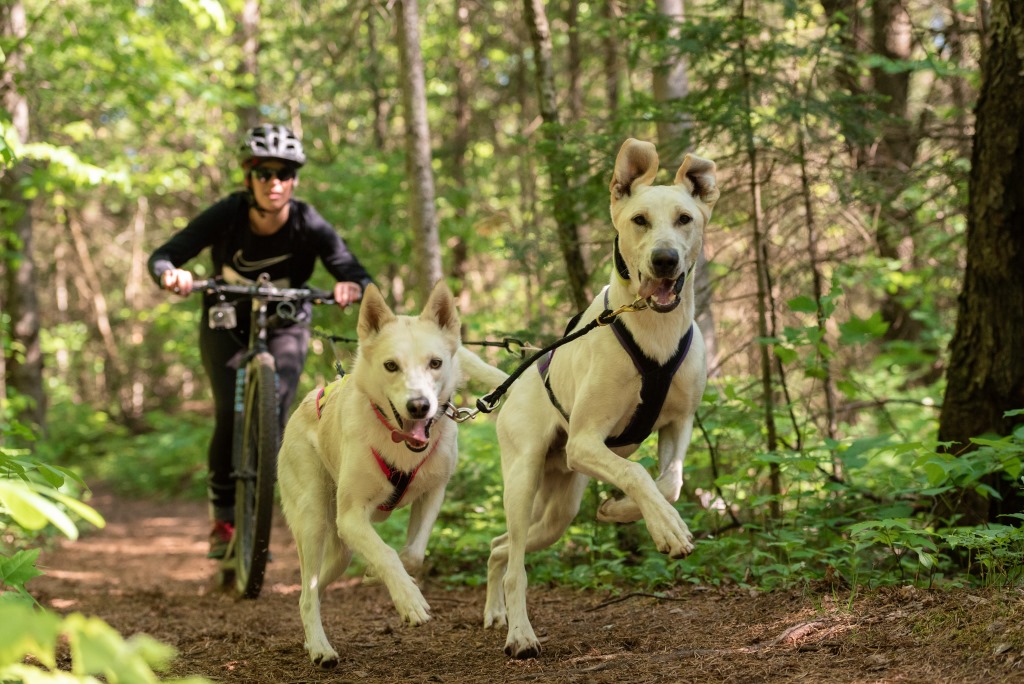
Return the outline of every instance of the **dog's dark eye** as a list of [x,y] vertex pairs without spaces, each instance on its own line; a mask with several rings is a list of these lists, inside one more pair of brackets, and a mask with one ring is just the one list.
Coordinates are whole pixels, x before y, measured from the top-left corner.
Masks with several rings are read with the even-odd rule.
[[430,368],[435,370],[441,368],[443,364],[442,360],[439,358],[434,358],[430,360],[429,365]]
[[644,215],[635,215],[631,220],[638,226],[644,227],[648,225],[648,221]]
[[383,366],[386,370],[393,373],[398,371],[399,367],[397,363],[391,360],[384,362]]
[[692,217],[686,214],[681,214],[677,220],[677,225],[686,225],[692,222]]

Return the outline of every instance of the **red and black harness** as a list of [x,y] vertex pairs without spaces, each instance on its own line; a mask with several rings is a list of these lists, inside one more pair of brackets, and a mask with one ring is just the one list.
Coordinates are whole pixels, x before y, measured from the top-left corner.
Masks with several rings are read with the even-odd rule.
[[[378,506],[378,510],[389,512],[397,508],[418,472],[440,443],[439,438],[424,458],[411,471],[403,471],[392,466],[385,460],[375,448],[371,447],[371,452],[385,477],[389,481],[393,488],[392,492],[386,501]],[[370,401],[371,406],[379,420],[392,431],[392,440],[396,443],[403,440],[401,433],[390,425],[378,407]],[[322,408],[322,402],[335,382],[319,390],[316,400],[317,418],[321,418]],[[349,376],[345,376],[337,382],[343,384]],[[407,447],[413,451],[417,451],[407,443]]]

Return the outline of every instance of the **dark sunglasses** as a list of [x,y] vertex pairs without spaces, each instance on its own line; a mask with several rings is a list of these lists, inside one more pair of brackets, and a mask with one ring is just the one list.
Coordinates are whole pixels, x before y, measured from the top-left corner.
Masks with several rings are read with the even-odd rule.
[[262,166],[253,167],[252,173],[260,182],[268,182],[275,177],[282,182],[286,182],[292,180],[298,175],[295,169],[287,167],[279,169],[275,169]]

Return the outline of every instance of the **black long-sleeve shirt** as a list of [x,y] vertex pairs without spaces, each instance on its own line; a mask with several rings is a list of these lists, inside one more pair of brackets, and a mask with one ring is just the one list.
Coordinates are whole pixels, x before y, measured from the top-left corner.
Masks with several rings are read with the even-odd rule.
[[268,273],[272,281],[291,287],[304,287],[313,273],[317,256],[336,280],[359,283],[364,289],[373,280],[332,226],[310,204],[292,199],[287,223],[273,235],[265,236],[256,235],[249,227],[248,203],[244,192],[236,192],[219,201],[194,218],[187,226],[154,251],[148,262],[149,272],[158,285],[165,270],[179,268],[207,248],[211,248],[214,275],[234,281],[237,276],[253,281],[262,273]]

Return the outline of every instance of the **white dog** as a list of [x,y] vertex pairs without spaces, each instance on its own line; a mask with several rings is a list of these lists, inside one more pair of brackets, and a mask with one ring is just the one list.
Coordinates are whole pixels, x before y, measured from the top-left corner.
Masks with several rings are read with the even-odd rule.
[[[702,248],[702,236],[718,197],[714,162],[688,154],[670,185],[653,185],[659,162],[654,145],[629,138],[618,152],[610,188],[612,221],[617,234],[611,283],[569,327],[577,330],[608,309],[615,310],[641,299],[643,310],[622,313],[612,325],[601,326],[561,348],[514,383],[496,424],[501,449],[507,533],[492,540],[488,571],[484,627],[508,626],[505,653],[516,658],[532,658],[540,654],[540,645],[527,615],[525,553],[545,548],[559,539],[577,514],[589,477],[613,484],[626,494],[622,499],[604,501],[597,515],[602,521],[631,522],[643,518],[658,549],[676,559],[693,551],[692,535],[673,505],[680,495],[684,459],[691,437],[695,413],[705,387],[707,374],[704,341],[694,320],[694,285],[691,275]],[[659,477],[656,482],[640,464],[626,459],[655,430],[658,434]]]
[[[457,461],[456,424],[444,413],[459,383],[467,377],[496,385],[508,377],[461,346],[459,319],[451,292],[443,282],[436,285],[420,317],[394,315],[375,286],[368,286],[360,307],[357,331],[359,346],[352,373],[306,396],[288,422],[279,457],[278,471],[283,511],[297,544],[302,580],[300,611],[305,634],[305,646],[313,663],[325,668],[337,665],[338,655],[329,642],[323,628],[319,606],[329,584],[344,572],[354,552],[364,557],[374,578],[384,583],[402,620],[415,626],[430,620],[430,607],[411,576],[421,569],[429,536]],[[399,555],[380,538],[372,524],[388,518],[392,509],[411,503],[407,542]]]

